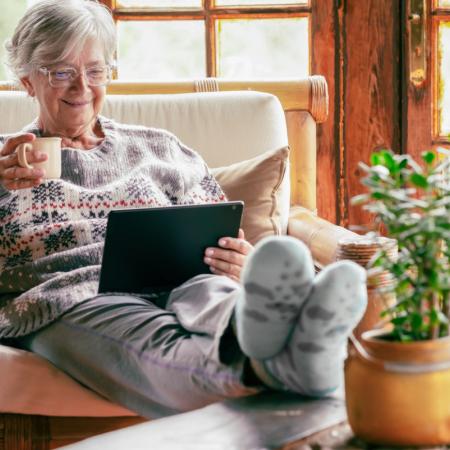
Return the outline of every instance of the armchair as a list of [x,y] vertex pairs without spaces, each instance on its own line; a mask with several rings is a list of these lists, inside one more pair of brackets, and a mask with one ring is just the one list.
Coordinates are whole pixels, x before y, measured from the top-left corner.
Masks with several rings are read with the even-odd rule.
[[[147,83],[126,83],[114,82],[110,85],[103,115],[123,122],[141,124],[169,129],[202,155],[223,187],[230,199],[243,198],[247,205],[244,226],[247,237],[254,242],[268,234],[288,233],[304,241],[311,250],[318,268],[334,260],[338,240],[343,237],[358,237],[353,233],[316,217],[316,124],[326,120],[328,103],[326,83],[323,77],[313,76],[302,80],[261,82],[251,82],[204,80],[199,82]],[[0,344],[0,366],[2,370],[2,382],[0,386],[0,450],[54,448],[96,434],[148,420],[136,416],[133,412],[112,403],[84,387],[37,355]],[[12,86],[4,84],[0,86],[0,133],[15,132],[36,117],[37,105],[22,92],[15,91]]]

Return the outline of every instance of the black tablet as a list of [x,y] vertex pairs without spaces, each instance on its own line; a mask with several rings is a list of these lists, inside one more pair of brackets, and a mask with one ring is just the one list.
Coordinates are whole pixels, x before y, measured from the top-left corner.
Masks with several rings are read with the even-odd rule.
[[218,240],[226,236],[237,237],[240,225],[243,208],[243,202],[225,202],[213,204],[191,205],[138,209],[113,210],[109,213],[102,262],[99,286],[99,293],[113,292],[136,293],[147,293],[171,290],[196,275],[204,273],[211,273],[208,266],[203,262],[204,252],[207,247],[218,247]]

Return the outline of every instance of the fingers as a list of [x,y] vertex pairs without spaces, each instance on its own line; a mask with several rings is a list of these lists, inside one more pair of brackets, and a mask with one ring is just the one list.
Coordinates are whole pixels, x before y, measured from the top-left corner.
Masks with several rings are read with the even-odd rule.
[[221,270],[210,267],[211,272],[216,275],[221,275],[226,276],[235,281],[238,282],[240,281],[240,273],[239,276],[222,271]]
[[244,232],[240,228],[238,238],[233,238],[227,237],[219,239],[219,246],[222,248],[235,251],[242,255],[246,255],[254,248],[249,242],[244,239]]
[[[204,259],[205,264],[209,265],[211,272],[216,274],[220,274],[231,275],[238,278],[240,277],[240,272],[241,272],[244,260],[241,254],[242,260],[238,262],[240,263],[236,263],[221,259],[206,256]],[[231,259],[235,257],[230,253],[228,256]]]
[[31,133],[22,134],[10,137],[6,140],[3,146],[0,151],[0,157],[12,154],[15,150],[17,146],[23,143],[30,142],[35,139],[35,135]]
[[237,238],[226,237],[219,240],[219,246],[222,248],[206,248],[204,262],[209,265],[212,272],[219,275],[226,275],[233,279],[238,280],[247,255],[254,247],[244,239],[244,234],[241,229]]
[[[18,145],[27,142],[33,141],[36,137],[32,134],[28,133],[11,137],[7,139],[4,145],[0,150],[0,182],[6,189],[11,190],[28,188],[39,185],[43,181],[42,178],[45,175],[43,169],[33,168],[24,168],[19,165],[17,154],[15,151]],[[27,153],[27,159],[30,164],[45,161],[48,157],[47,155],[36,151],[31,151]]]
[[8,181],[6,181],[2,183],[4,187],[8,190],[13,190],[29,188],[36,186],[37,186],[43,182],[43,178],[37,178],[35,179],[19,179]]
[[0,176],[3,183],[14,180],[21,179],[28,179],[33,180],[38,178],[42,178],[44,174],[44,170],[36,168],[37,169],[29,169],[18,166],[14,166],[9,168],[2,171],[0,167]]
[[[8,155],[4,157],[0,157],[0,175],[2,170],[4,171],[10,168],[14,168],[15,167],[20,168],[17,153],[13,153]],[[48,156],[44,153],[36,151],[27,152],[27,160],[30,164],[44,161],[48,159]]]

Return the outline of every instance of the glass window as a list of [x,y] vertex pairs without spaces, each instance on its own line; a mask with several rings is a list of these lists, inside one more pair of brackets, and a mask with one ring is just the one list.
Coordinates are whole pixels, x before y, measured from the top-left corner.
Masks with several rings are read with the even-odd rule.
[[238,6],[257,5],[298,5],[307,5],[309,0],[249,0],[216,0],[215,2],[217,6],[221,6],[230,5],[235,6],[240,5]]
[[438,61],[439,67],[438,94],[438,102],[439,120],[438,124],[439,130],[438,132],[440,136],[449,135],[450,133],[450,22],[441,22],[439,26],[439,32],[438,36],[439,42],[439,57]]
[[204,77],[206,73],[205,60],[204,21],[193,21],[178,20],[176,21],[118,21],[118,78],[125,80],[152,79],[165,80],[179,78],[195,78]]
[[250,77],[255,78],[286,77],[306,77],[309,73],[308,18],[293,18],[295,19],[227,20],[218,20],[218,76],[226,78],[235,78]]
[[[139,79],[174,79],[200,77],[227,77],[231,78],[254,77],[258,78],[281,77],[301,77],[309,75],[309,24],[311,0],[114,0],[113,12],[118,28],[118,66],[117,77],[124,80]],[[255,13],[247,11],[246,7],[256,6]],[[127,11],[126,7],[133,8],[132,15]],[[99,0],[108,3],[112,0]]]
[[450,0],[439,0],[438,5],[440,7],[450,7]]
[[20,0],[8,1],[10,0],[1,2],[0,27],[0,79],[6,79],[11,78],[8,73],[5,63],[5,55],[4,44],[7,39],[11,37],[15,27],[20,18],[22,17],[26,9],[32,2],[25,0]]
[[119,0],[117,6],[120,7],[181,7],[201,7],[202,5],[201,0]]

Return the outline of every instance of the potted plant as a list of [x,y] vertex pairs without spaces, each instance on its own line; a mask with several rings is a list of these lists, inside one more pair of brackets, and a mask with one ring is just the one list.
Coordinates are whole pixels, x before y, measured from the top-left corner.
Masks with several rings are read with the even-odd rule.
[[394,445],[438,445],[450,443],[450,339],[449,334],[450,300],[450,186],[448,174],[450,158],[439,161],[435,153],[429,152],[422,153],[422,165],[407,155],[396,155],[386,149],[372,154],[371,165],[359,164],[365,173],[362,183],[367,187],[367,192],[354,198],[352,203],[361,204],[374,215],[374,223],[383,229],[386,236],[397,240],[399,257],[393,258],[384,250],[379,251],[371,263],[372,270],[385,271],[392,275],[393,282],[390,288],[396,296],[396,302],[383,311],[382,315],[390,327],[363,333],[360,344],[357,340],[346,364],[346,397],[349,422],[355,434],[371,442]]

